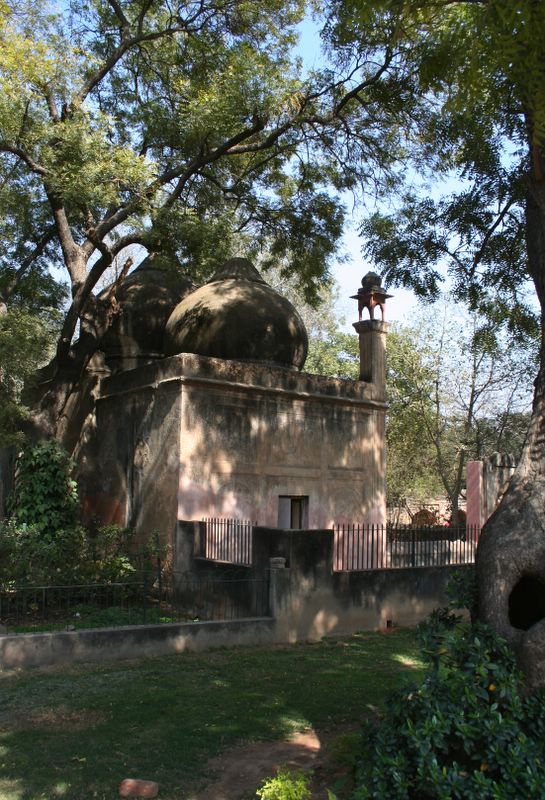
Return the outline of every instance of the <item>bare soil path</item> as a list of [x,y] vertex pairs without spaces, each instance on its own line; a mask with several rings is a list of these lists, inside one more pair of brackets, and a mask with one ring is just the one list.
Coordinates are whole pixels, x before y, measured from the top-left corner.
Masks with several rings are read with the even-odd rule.
[[[212,781],[203,789],[189,796],[187,800],[249,800],[256,797],[256,791],[266,778],[273,777],[280,768],[309,771],[312,775],[311,786],[313,800],[327,800],[327,788],[332,788],[335,783],[348,777],[349,769],[345,766],[334,763],[331,750],[347,735],[357,730],[357,726],[343,726],[319,733],[312,729],[295,734],[286,740],[242,745],[226,750],[209,761],[207,771]],[[342,800],[343,792],[336,791],[338,799]]]

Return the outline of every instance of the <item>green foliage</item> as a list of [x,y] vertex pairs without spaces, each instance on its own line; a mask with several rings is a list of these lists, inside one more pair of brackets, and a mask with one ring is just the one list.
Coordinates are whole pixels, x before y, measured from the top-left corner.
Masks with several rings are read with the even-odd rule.
[[51,585],[119,581],[136,571],[131,546],[133,531],[110,525],[94,530],[86,530],[78,523],[79,505],[76,483],[71,476],[73,465],[68,455],[54,439],[27,447],[19,457],[16,467],[15,489],[10,499],[11,518],[0,526],[0,552],[3,556],[0,568],[0,580],[5,584],[34,585]]
[[[39,366],[43,364],[51,352],[56,332],[52,321],[25,308],[15,305],[4,313],[0,313],[0,447],[21,443],[23,438],[20,429],[20,423],[28,415],[28,410],[21,400],[21,395],[24,385]],[[0,275],[0,295],[1,293],[1,273]]]
[[267,779],[257,791],[256,796],[263,800],[311,800],[311,793],[309,787],[309,776],[300,771],[293,771],[280,769],[275,777]]
[[[527,199],[531,196],[539,206],[545,136],[545,92],[543,88],[545,18],[543,4],[518,0],[491,0],[487,2],[437,2],[430,0],[345,0],[333,4],[329,20],[329,36],[343,56],[361,57],[371,49],[388,46],[402,69],[398,84],[401,92],[409,79],[413,90],[412,125],[404,129],[405,163],[412,166],[404,192],[396,185],[390,193],[391,205],[371,215],[363,223],[364,252],[380,267],[389,284],[411,286],[420,297],[435,297],[447,275],[458,299],[491,319],[495,325],[524,336],[539,326],[527,293],[527,277],[537,275],[543,247],[525,247],[530,232]],[[456,191],[452,191],[453,179],[459,179]]]
[[132,543],[134,531],[128,528],[121,528],[117,525],[112,524],[102,527],[95,531],[87,531],[84,549],[81,554],[80,561],[81,569],[86,575],[89,580],[100,582],[114,582],[130,576],[135,570]]
[[[285,259],[310,297],[323,280],[341,230],[343,206],[329,191],[330,183],[346,184],[335,158],[321,151],[316,129],[309,129],[307,117],[317,124],[316,112],[323,112],[321,126],[329,126],[330,99],[322,76],[316,76],[312,87],[305,85],[292,50],[306,9],[303,0],[266,0],[257,7],[242,0],[194,8],[178,0],[171,6],[162,2],[145,5],[132,0],[113,5],[103,0],[90,4],[76,1],[62,14],[47,2],[16,4],[8,0],[0,24],[0,239],[5,243],[0,267],[19,279],[40,271],[47,260],[68,269],[72,283],[79,283],[93,252],[118,252],[118,238],[126,235],[151,250],[172,251],[194,276],[207,275],[227,256],[271,252],[276,260]],[[55,208],[69,224],[62,231],[53,225]],[[85,249],[63,247],[71,241]],[[75,264],[73,254],[84,261]]]
[[387,393],[389,405],[387,416],[386,436],[387,446],[387,501],[389,506],[403,506],[408,498],[423,502],[431,497],[440,495],[445,491],[437,469],[436,452],[429,437],[426,422],[427,415],[431,415],[433,408],[433,376],[426,362],[427,352],[409,327],[394,326],[387,339]]
[[479,623],[472,627],[459,624],[450,615],[435,622],[424,631],[424,654],[429,664],[424,682],[418,689],[399,695],[391,704],[383,722],[373,730],[371,725],[365,733],[367,744],[362,755],[354,800],[367,800],[371,798],[394,800],[459,800],[540,796],[545,778],[545,695],[541,694],[529,698],[522,695],[522,678],[516,667],[512,650],[492,630]]
[[18,524],[33,528],[52,539],[61,531],[75,528],[78,521],[78,499],[76,483],[71,476],[73,464],[69,456],[54,439],[37,443],[26,448],[19,457],[16,467],[15,489],[9,502],[13,518]]
[[87,574],[83,567],[86,548],[86,537],[83,528],[76,526],[56,530],[52,533],[45,533],[40,529],[19,523],[13,518],[0,524],[0,552],[2,556],[0,567],[0,587],[5,588],[12,586],[42,586],[81,583],[87,579]]
[[451,576],[446,588],[446,593],[449,600],[450,607],[454,609],[466,609],[470,614],[472,621],[476,620],[478,609],[478,588],[474,566],[454,571]]
[[[536,362],[537,341],[529,336],[523,344],[501,335],[494,327],[473,316],[469,316],[457,305],[443,298],[441,303],[432,304],[416,316],[413,325],[393,325],[386,342],[388,412],[386,432],[388,453],[387,464],[388,505],[403,507],[408,500],[424,502],[431,497],[446,495],[454,505],[464,484],[466,459],[481,459],[495,451],[520,454],[529,422],[530,384],[529,362]],[[326,324],[321,330],[317,325],[309,342],[309,351],[305,367],[307,372],[354,380],[359,378],[359,349],[357,335],[337,331],[331,311],[332,300],[330,296],[316,312],[322,313]]]
[[205,4],[97,0],[91,3],[75,0],[64,10],[46,0],[5,0],[0,21],[0,192],[0,300],[8,306],[26,281],[39,280],[52,265],[70,279],[73,300],[58,345],[58,366],[63,367],[80,319],[86,345],[100,334],[101,306],[86,300],[114,259],[134,245],[175,258],[193,279],[207,278],[223,259],[235,255],[259,259],[263,268],[280,264],[283,274],[292,276],[307,300],[314,303],[325,284],[346,215],[340,192],[372,185],[373,190],[395,182],[396,160],[401,153],[401,120],[408,120],[413,102],[409,84],[393,86],[398,69],[385,48],[356,61],[304,72],[294,47],[307,12],[321,13],[320,4],[303,0],[264,0],[256,5],[243,0]]
[[51,534],[18,521],[13,517],[0,524],[0,586],[6,588],[10,586],[46,586],[117,582],[129,578],[136,570],[136,557],[131,546],[132,532],[113,525],[100,529],[91,536],[89,531],[78,525],[58,530]]
[[[423,500],[435,494],[447,495],[454,510],[465,481],[465,466],[468,459],[481,459],[494,452],[512,452],[516,457],[520,454],[528,426],[531,391],[531,371],[527,365],[536,363],[537,341],[530,336],[521,344],[516,338],[504,336],[493,326],[475,315],[466,315],[459,305],[443,301],[429,306],[416,317],[412,326],[396,326],[388,338],[388,389],[390,405],[387,425],[389,502],[411,496]],[[418,458],[407,458],[408,453],[418,454]]]
[[360,365],[358,336],[351,334],[347,334],[336,330],[332,330],[327,333],[326,337],[316,336],[310,338],[308,355],[304,367],[306,372],[354,380],[358,380]]
[[19,522],[14,517],[0,524],[0,588],[15,587],[73,585],[92,583],[106,583],[122,581],[133,575],[136,569],[136,558],[131,546],[132,532],[112,525],[100,529],[93,534],[79,525],[57,530],[52,534]]

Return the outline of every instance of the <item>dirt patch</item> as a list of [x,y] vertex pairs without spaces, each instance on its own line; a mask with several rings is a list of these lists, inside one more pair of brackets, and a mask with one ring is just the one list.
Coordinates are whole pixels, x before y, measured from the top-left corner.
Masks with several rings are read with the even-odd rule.
[[[213,781],[200,791],[189,795],[188,800],[249,800],[256,797],[255,793],[265,779],[274,776],[279,768],[312,772],[312,800],[327,800],[327,788],[332,788],[334,784],[349,784],[349,769],[343,764],[335,763],[332,757],[339,741],[358,729],[355,725],[345,726],[318,732],[312,729],[294,735],[287,740],[275,742],[265,742],[232,748],[209,760],[207,767],[207,773]],[[342,789],[338,794],[339,800],[343,797]]]
[[19,711],[10,713],[6,712],[0,715],[0,724],[7,729],[16,730],[32,730],[38,728],[53,730],[59,729],[77,731],[93,727],[105,721],[106,716],[100,712],[88,710],[78,711],[71,710],[62,705],[54,708],[32,708],[25,711]]

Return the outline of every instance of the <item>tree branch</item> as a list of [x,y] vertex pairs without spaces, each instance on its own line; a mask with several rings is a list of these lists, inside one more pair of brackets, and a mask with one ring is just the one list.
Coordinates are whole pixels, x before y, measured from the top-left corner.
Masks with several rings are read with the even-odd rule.
[[65,209],[60,199],[51,188],[46,185],[44,187],[52,210],[57,233],[63,254],[65,263],[71,279],[73,295],[77,286],[81,285],[85,280],[87,256],[81,247],[75,241],[68,220]]
[[16,156],[28,166],[31,171],[38,175],[45,176],[48,174],[46,168],[41,165],[37,162],[27,153],[23,149],[19,147],[0,140],[0,152],[5,152]]
[[56,232],[56,225],[51,225],[42,235],[38,240],[33,249],[23,260],[18,268],[14,271],[13,275],[7,284],[3,289],[0,296],[3,302],[6,303],[10,297],[17,289],[20,284],[22,279],[33,263],[44,251],[49,242],[52,240]]
[[516,198],[512,196],[508,200],[506,204],[491,227],[487,231],[483,239],[480,247],[473,259],[471,272],[474,273],[483,255],[487,245],[494,232],[502,222],[511,207],[515,202]]

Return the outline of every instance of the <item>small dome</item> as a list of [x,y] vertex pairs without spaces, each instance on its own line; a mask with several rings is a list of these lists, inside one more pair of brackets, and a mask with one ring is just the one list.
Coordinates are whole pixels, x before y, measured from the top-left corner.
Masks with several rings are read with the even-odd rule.
[[208,283],[231,278],[252,281],[268,285],[259,272],[248,259],[237,257],[228,260],[220,267],[216,271],[209,280]]
[[[131,273],[123,280],[115,293],[115,299],[120,308],[113,317],[111,324],[101,342],[101,348],[108,358],[115,357],[137,357],[156,356],[162,353],[165,324],[176,304],[195,287],[192,281],[163,256],[151,254]],[[100,296],[102,300],[106,300],[110,289],[105,289]]]
[[373,271],[369,271],[361,280],[361,285],[364,291],[369,291],[382,290],[381,280],[381,276],[377,273]]
[[213,276],[209,282],[185,297],[173,311],[166,325],[165,342],[165,354],[191,353],[225,359],[262,361],[301,369],[305,362],[308,346],[308,339],[304,323],[291,303],[267,284],[249,261],[238,258],[226,262]]

